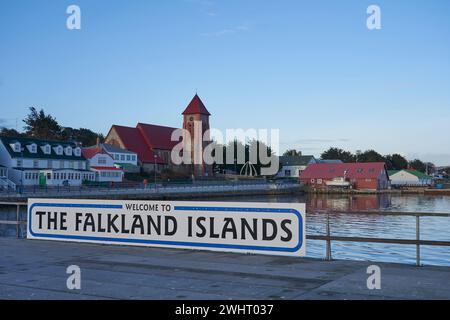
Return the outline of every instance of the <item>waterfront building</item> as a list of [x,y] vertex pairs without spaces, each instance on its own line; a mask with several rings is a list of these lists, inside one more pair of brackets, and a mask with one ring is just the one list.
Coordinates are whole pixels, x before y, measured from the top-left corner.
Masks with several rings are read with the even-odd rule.
[[123,170],[124,172],[137,173],[141,170],[138,165],[138,157],[137,153],[124,149],[118,147],[110,144],[102,143],[103,144],[99,144],[89,147],[83,149],[83,150],[96,149],[100,147],[103,151],[107,153],[113,158],[114,166],[118,168]]
[[314,156],[310,155],[303,155],[299,156],[282,156],[278,159],[281,165],[281,168],[276,177],[287,178],[299,178],[301,173],[306,169],[308,165],[312,164],[317,163],[317,161]]
[[336,188],[345,188],[361,190],[383,190],[389,188],[390,185],[389,178],[384,162],[375,162],[373,163],[322,163],[312,164],[307,167],[305,171],[300,174],[300,181],[304,184],[316,189]]
[[44,186],[49,185],[53,186],[60,185],[81,185],[83,178],[87,179],[92,178],[87,169],[87,162],[81,153],[81,149],[73,142],[54,141],[48,140],[18,137],[0,137],[0,165],[7,167],[7,179],[16,185],[27,186],[39,185]]
[[[144,123],[139,123],[134,127],[129,127],[117,125],[113,125],[106,136],[105,143],[116,146],[116,147],[129,150],[137,154],[138,158],[139,164],[145,172],[160,172],[164,169],[169,169],[196,176],[207,176],[212,174],[212,167],[202,163],[196,166],[192,165],[184,165],[178,166],[172,163],[171,158],[171,151],[180,141],[172,141],[172,134],[176,128]],[[209,120],[210,114],[197,93],[182,113],[183,117],[182,127],[191,133],[191,140],[198,138],[194,126],[195,122],[200,123],[201,133],[202,137],[209,128]],[[194,154],[192,152],[191,157],[191,163],[193,163]],[[204,147],[209,142],[202,142]],[[182,142],[187,143],[187,138]]]
[[409,170],[406,169],[402,170],[392,170],[388,171],[389,177],[391,181],[391,186],[431,186],[433,183],[433,178],[423,173],[416,170]]
[[276,177],[285,178],[299,178],[302,172],[306,170],[309,165],[318,163],[333,164],[343,163],[341,160],[327,160],[317,159],[311,155],[300,155],[296,156],[282,156],[278,159],[281,165],[281,168]]
[[99,146],[96,148],[86,148],[82,149],[82,154],[88,161],[90,171],[95,172],[95,182],[122,182],[124,173],[121,169],[114,166],[114,159],[103,147]]

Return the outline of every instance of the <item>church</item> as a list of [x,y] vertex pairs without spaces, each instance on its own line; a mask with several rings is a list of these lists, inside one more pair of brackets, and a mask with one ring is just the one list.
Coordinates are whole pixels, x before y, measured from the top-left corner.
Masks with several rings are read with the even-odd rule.
[[[138,159],[143,171],[149,173],[154,171],[159,172],[166,169],[198,177],[212,176],[212,167],[203,163],[194,165],[194,153],[191,154],[191,164],[179,165],[173,164],[171,160],[171,151],[180,141],[171,141],[171,134],[179,128],[176,128],[144,123],[139,123],[134,127],[129,127],[117,125],[113,125],[106,136],[105,143],[134,152],[138,155]],[[202,137],[209,128],[209,118],[211,115],[208,111],[198,95],[196,94],[182,113],[183,119],[182,128],[189,131],[192,142],[196,139],[194,127],[195,122],[200,123]],[[208,143],[204,142],[203,147]]]

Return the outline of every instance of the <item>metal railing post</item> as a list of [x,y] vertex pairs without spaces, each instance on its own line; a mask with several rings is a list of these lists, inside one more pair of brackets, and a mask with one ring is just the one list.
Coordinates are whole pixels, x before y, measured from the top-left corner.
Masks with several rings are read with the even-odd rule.
[[327,261],[331,261],[332,260],[331,245],[331,241],[330,222],[329,215],[327,212],[326,234],[327,232],[326,250],[326,259]]
[[420,266],[420,245],[420,216],[418,215],[416,215],[416,238],[417,242],[416,247],[416,265],[419,266]]
[[17,238],[19,238],[20,227],[19,223],[20,213],[20,205],[18,204],[16,204],[16,233]]

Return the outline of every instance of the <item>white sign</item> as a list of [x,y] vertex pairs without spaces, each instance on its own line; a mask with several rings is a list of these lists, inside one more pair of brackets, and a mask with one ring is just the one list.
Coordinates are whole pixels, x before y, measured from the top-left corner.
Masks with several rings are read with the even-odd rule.
[[257,203],[195,202],[137,201],[93,200],[35,199],[28,199],[28,239],[37,239],[131,245],[192,249],[276,255],[297,256],[305,256],[305,204]]

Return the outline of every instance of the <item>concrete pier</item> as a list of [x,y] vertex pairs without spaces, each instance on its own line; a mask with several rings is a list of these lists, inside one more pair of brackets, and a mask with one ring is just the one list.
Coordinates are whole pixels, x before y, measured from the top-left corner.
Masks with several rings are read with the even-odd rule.
[[[220,299],[450,299],[450,267],[416,267],[407,265],[350,261],[326,261],[310,259],[247,255],[199,251],[117,246],[42,241],[8,238],[0,238],[0,299],[199,299],[203,300]],[[68,290],[66,284],[66,267],[77,264],[81,269],[81,290]],[[381,290],[368,290],[367,285],[367,267],[374,264],[381,268]]]

